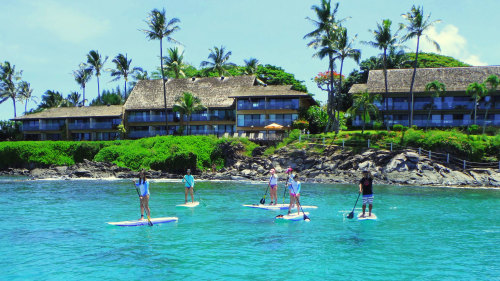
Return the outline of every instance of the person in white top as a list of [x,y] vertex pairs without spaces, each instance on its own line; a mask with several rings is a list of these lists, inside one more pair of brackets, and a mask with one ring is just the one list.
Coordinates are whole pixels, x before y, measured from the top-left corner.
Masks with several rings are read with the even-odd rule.
[[[271,201],[270,205],[276,205],[277,203],[277,191],[278,177],[275,172],[275,170],[274,168],[270,170],[270,173],[271,175],[269,179],[268,185],[270,188]],[[274,197],[274,202],[273,200]]]

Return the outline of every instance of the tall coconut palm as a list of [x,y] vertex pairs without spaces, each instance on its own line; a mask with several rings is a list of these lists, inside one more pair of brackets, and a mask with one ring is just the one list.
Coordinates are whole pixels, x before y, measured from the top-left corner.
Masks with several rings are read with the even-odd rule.
[[56,107],[60,107],[63,102],[64,98],[63,97],[59,92],[51,90],[47,90],[42,96],[41,100],[42,100],[40,105],[39,106],[40,108],[45,109]]
[[355,95],[353,99],[353,105],[348,109],[346,113],[353,119],[359,114],[361,114],[361,120],[363,121],[362,130],[362,135],[364,132],[365,124],[371,122],[371,116],[376,116],[378,113],[378,107],[374,103],[382,98],[381,96],[372,94],[366,91]]
[[211,70],[217,72],[219,76],[223,76],[224,74],[228,73],[227,69],[236,66],[234,63],[229,63],[229,58],[232,54],[231,50],[226,52],[224,45],[219,48],[215,46],[213,49],[209,49],[210,53],[208,57],[209,61],[202,61],[200,65],[202,67],[207,67]]
[[173,73],[174,78],[179,79],[177,78],[185,77],[184,69],[188,66],[183,62],[184,56],[184,51],[180,52],[178,48],[174,47],[175,48],[171,48],[167,49],[168,55],[164,60],[165,71],[168,73]]
[[484,84],[488,85],[488,92],[490,95],[490,99],[489,101],[485,101],[486,109],[483,124],[483,135],[485,132],[486,122],[487,116],[489,109],[489,105],[492,105],[493,95],[497,89],[500,84],[500,80],[499,76],[495,75],[490,75],[485,79]]
[[80,65],[78,70],[73,71],[73,75],[75,79],[75,81],[79,84],[82,89],[83,95],[82,105],[85,106],[85,100],[86,102],[85,95],[85,89],[87,82],[91,79],[92,75],[92,70],[86,64],[82,63]]
[[19,97],[18,97],[23,104],[24,102],[25,109],[24,113],[26,114],[27,110],[27,105],[29,101],[32,101],[37,102],[37,97],[32,95],[33,91],[34,90],[30,87],[30,83],[29,83],[25,81],[21,81],[18,85],[19,95]]
[[124,91],[125,91],[124,95],[127,96],[127,85],[129,76],[132,76],[139,72],[143,72],[143,69],[139,67],[133,67],[131,70],[131,65],[132,59],[128,60],[127,56],[122,54],[118,54],[112,61],[115,65],[116,69],[109,70],[111,71],[111,76],[116,78],[111,81],[116,81],[123,77],[124,81]]
[[183,92],[183,95],[178,97],[173,107],[173,111],[178,112],[183,116],[186,116],[187,127],[188,129],[187,134],[190,135],[190,130],[189,123],[191,120],[191,116],[194,112],[203,111],[206,107],[202,105],[200,99],[189,92]]
[[249,58],[248,60],[244,60],[245,66],[245,74],[249,75],[253,75],[257,73],[258,67],[260,64],[259,60],[255,58]]
[[[388,106],[388,92],[387,69],[387,51],[392,47],[396,47],[398,38],[397,33],[392,34],[391,27],[392,21],[388,19],[382,20],[382,24],[377,23],[377,30],[368,30],[374,35],[374,41],[363,41],[362,43],[366,44],[379,49],[383,51],[382,55],[383,57],[383,69],[385,89],[385,93],[384,98],[386,111]],[[385,118],[383,115],[383,120],[385,124]]]
[[74,91],[69,94],[68,95],[66,99],[67,100],[69,105],[75,107],[80,105],[80,103],[81,95],[77,92]]
[[328,61],[330,77],[330,83],[327,87],[327,92],[328,96],[327,103],[327,110],[329,118],[329,125],[325,127],[325,130],[330,130],[335,122],[334,109],[335,90],[334,89],[334,79],[333,75],[335,66],[333,56],[333,51],[336,41],[337,35],[340,25],[345,19],[339,20],[335,17],[340,3],[336,3],[332,9],[331,0],[321,0],[320,6],[314,5],[311,8],[314,12],[316,16],[316,20],[309,17],[305,18],[308,20],[314,25],[315,29],[303,37],[305,39],[313,39],[307,45],[316,49],[321,49],[312,56],[322,59],[328,56]]
[[16,100],[18,97],[17,81],[21,80],[22,71],[16,71],[15,66],[10,64],[10,62],[6,61],[4,63],[0,63],[0,104],[4,102],[9,98],[13,101],[14,117],[16,117]]
[[97,98],[100,99],[100,91],[99,78],[101,74],[101,70],[103,69],[104,65],[108,59],[108,56],[105,56],[103,60],[102,56],[95,50],[91,50],[87,56],[87,62],[89,66],[95,73],[96,79],[97,77],[98,94]]
[[433,25],[440,22],[440,20],[430,21],[430,14],[425,17],[423,7],[417,7],[413,5],[410,11],[405,14],[402,14],[402,17],[407,21],[406,24],[401,24],[400,27],[402,29],[406,29],[406,34],[402,37],[402,42],[415,38],[417,39],[416,50],[414,64],[414,68],[411,81],[410,88],[410,98],[408,102],[410,112],[409,119],[409,126],[411,127],[413,123],[414,102],[414,98],[413,89],[418,61],[419,45],[421,36],[424,36],[429,42],[433,44],[438,52],[440,52],[440,47],[438,43],[430,38],[424,33],[430,29]]
[[431,102],[428,115],[427,121],[426,128],[428,128],[432,110],[434,106],[434,102],[435,98],[437,98],[441,96],[446,92],[446,88],[445,84],[437,80],[427,83],[425,87],[425,91],[431,94]]
[[486,88],[485,84],[476,82],[472,82],[474,83],[469,84],[466,91],[467,94],[471,95],[472,98],[474,102],[474,125],[476,125],[477,109],[477,105],[480,99],[485,96],[488,92],[487,88]]
[[180,22],[180,20],[176,18],[173,18],[167,21],[165,9],[161,11],[155,9],[150,12],[146,21],[149,29],[143,31],[150,40],[160,40],[160,66],[163,84],[164,106],[165,114],[166,118],[166,133],[168,136],[168,121],[167,104],[165,82],[164,84],[165,78],[163,68],[162,43],[164,38],[171,42],[178,42],[170,36],[175,32],[181,28],[176,24]]
[[[349,58],[355,60],[359,65],[359,60],[361,56],[361,50],[353,48],[353,44],[357,36],[353,36],[355,37],[350,40],[347,34],[347,29],[341,27],[338,33],[337,41],[335,47],[334,54],[332,60],[340,60],[340,66],[338,88],[338,96],[340,96],[342,87],[342,73],[344,61]],[[334,131],[338,132],[339,127],[337,123]]]

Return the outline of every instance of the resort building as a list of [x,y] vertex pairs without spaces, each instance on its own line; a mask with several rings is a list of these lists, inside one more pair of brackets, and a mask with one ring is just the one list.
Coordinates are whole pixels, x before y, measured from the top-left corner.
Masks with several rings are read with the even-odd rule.
[[[189,135],[242,136],[258,140],[275,139],[291,128],[292,122],[298,118],[299,108],[306,108],[317,103],[309,94],[293,90],[288,86],[275,86],[258,84],[255,76],[238,76],[236,77],[210,77],[204,78],[170,79],[164,81],[166,92],[168,124],[168,135],[188,134],[186,117],[172,110],[177,100],[186,91],[199,98],[206,109],[192,114],[189,123]],[[124,105],[51,108],[38,113],[30,114],[12,119],[22,122],[22,131],[26,140],[110,140],[119,138],[117,126],[123,122],[126,132],[126,137],[134,139],[166,134],[166,118],[164,106],[163,81],[159,80],[142,80],[137,83]],[[266,126],[275,123],[272,129]]]
[[11,120],[22,122],[22,131],[25,140],[113,140],[118,138],[117,126],[121,123],[123,107],[120,105],[113,105],[109,106],[68,107],[50,108],[38,113],[30,114],[18,117]]
[[[213,134],[218,135],[244,136],[254,139],[263,139],[274,138],[290,128],[292,122],[298,118],[299,107],[308,107],[316,103],[312,97],[306,93],[291,90],[291,86],[271,86],[257,84],[255,76],[238,76],[236,77],[211,77],[203,78],[171,79],[165,80],[169,134],[186,134],[188,130],[180,128],[187,125],[185,118],[172,110],[177,98],[188,92],[199,98],[206,109],[192,114],[189,126],[190,134],[195,135]],[[165,116],[162,80],[142,80],[137,83],[124,105],[124,111],[126,124],[129,138],[138,138],[165,134]],[[268,130],[264,127],[273,123],[280,125],[279,129]]]
[[[482,83],[490,75],[500,76],[500,66],[482,66],[478,67],[432,68],[421,68],[417,69],[413,90],[414,94],[414,107],[413,124],[419,127],[439,127],[466,126],[474,123],[474,100],[466,92],[467,87],[474,82]],[[399,124],[407,126],[410,112],[408,102],[411,98],[409,92],[413,69],[392,69],[387,71],[388,89],[388,96],[385,95],[385,87],[383,70],[370,70],[367,84],[356,84],[352,86],[349,93],[354,94],[366,91],[372,94],[379,94],[384,98],[376,104],[379,109],[379,115],[383,115],[388,125]],[[487,126],[500,126],[500,88],[497,91],[481,99],[478,104],[476,125],[483,125],[485,121]],[[430,93],[425,91],[426,84],[436,80],[445,84],[446,93],[440,97],[432,98]],[[352,123],[356,126],[362,126],[362,120],[358,115]],[[428,122],[429,110],[432,104],[431,116]],[[488,114],[485,120],[486,109]]]

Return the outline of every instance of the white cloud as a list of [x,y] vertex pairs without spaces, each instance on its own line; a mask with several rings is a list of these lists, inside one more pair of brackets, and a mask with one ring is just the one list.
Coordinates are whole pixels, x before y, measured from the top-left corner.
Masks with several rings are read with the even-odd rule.
[[35,8],[34,13],[29,22],[36,27],[40,27],[54,34],[61,40],[72,43],[80,43],[91,38],[97,37],[107,32],[110,25],[109,20],[101,20],[93,18],[78,10],[60,4],[52,1],[41,1],[33,3]]
[[[478,55],[472,54],[468,51],[467,40],[463,36],[459,34],[459,30],[456,26],[449,24],[444,27],[439,33],[434,26],[430,28],[427,32],[427,34],[431,39],[436,41],[440,46],[442,55],[450,56],[469,64],[474,66],[487,65],[487,63],[483,62]],[[422,36],[420,43],[420,50],[427,52],[437,52],[433,44],[429,42],[424,38]],[[416,47],[416,38],[413,43],[414,43]]]

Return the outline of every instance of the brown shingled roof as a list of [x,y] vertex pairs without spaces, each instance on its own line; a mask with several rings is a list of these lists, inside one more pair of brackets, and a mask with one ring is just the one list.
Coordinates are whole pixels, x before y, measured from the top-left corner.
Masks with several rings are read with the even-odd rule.
[[66,107],[50,108],[45,110],[41,112],[20,116],[11,120],[21,121],[31,119],[42,119],[65,118],[71,118],[108,117],[119,117],[122,115],[123,105],[111,105],[109,106],[96,106],[74,107]]
[[[440,68],[418,68],[416,74],[414,86],[414,92],[424,92],[427,83],[437,80],[445,84],[447,91],[465,91],[469,84],[474,82],[478,82],[482,83],[489,75],[500,75],[500,66],[477,66],[473,67],[462,67]],[[389,69],[387,75],[389,92],[409,92],[411,77],[413,73],[413,69]],[[383,70],[370,70],[368,80],[366,84],[356,84],[350,89],[349,93],[359,93],[360,90],[367,89],[370,93],[376,93],[385,92]],[[359,85],[366,85],[364,86],[357,86]]]
[[[175,99],[184,92],[190,92],[195,96],[199,98],[204,106],[214,108],[225,108],[230,107],[234,104],[234,99],[229,97],[243,88],[253,87],[255,80],[255,76],[237,76],[233,77],[226,77],[222,79],[218,77],[195,78],[194,81],[190,78],[184,79],[170,79],[166,82],[167,104],[167,108],[172,108],[175,103]],[[164,105],[163,95],[162,80],[142,80],[137,83],[127,100],[124,106],[125,110],[152,109],[163,109]]]
[[308,94],[300,91],[291,90],[292,85],[270,85],[266,86],[260,86],[242,87],[235,91],[230,97],[242,97],[263,96],[309,96]]

